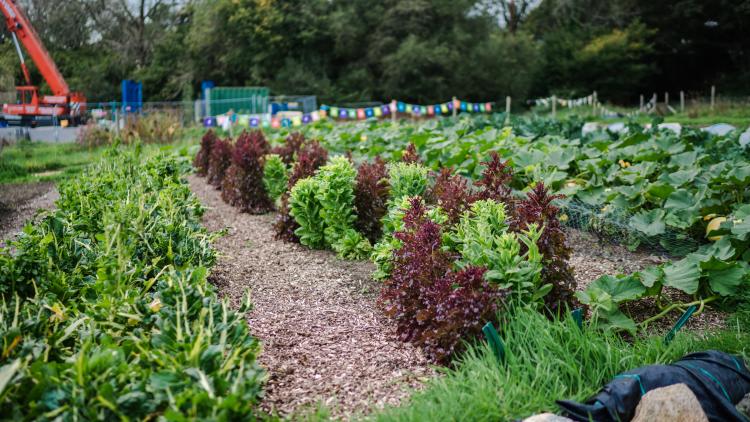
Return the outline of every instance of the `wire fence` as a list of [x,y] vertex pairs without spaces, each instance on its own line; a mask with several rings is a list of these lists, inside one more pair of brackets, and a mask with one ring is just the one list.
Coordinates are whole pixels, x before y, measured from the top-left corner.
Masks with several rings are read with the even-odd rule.
[[662,234],[654,236],[649,236],[633,227],[629,220],[634,215],[604,204],[594,205],[588,204],[578,200],[574,199],[566,201],[561,201],[558,205],[561,211],[561,221],[567,226],[594,235],[599,241],[614,244],[622,245],[632,250],[640,248],[660,255],[675,256],[682,256],[696,250],[700,244],[689,232],[668,229]]

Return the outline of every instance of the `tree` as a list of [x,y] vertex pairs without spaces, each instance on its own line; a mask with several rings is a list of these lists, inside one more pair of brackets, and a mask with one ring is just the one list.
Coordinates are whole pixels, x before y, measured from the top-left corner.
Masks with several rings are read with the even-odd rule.
[[519,29],[531,10],[539,4],[540,0],[484,0],[480,3],[480,7],[484,9],[493,16],[497,17],[501,25],[511,33],[516,33]]

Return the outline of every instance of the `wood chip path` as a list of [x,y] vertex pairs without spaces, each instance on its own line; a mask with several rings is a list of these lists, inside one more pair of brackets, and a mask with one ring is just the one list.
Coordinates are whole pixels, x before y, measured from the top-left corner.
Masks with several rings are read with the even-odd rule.
[[275,216],[271,214],[256,216],[241,213],[221,200],[220,193],[205,183],[205,179],[190,175],[188,179],[193,191],[208,208],[203,220],[209,230],[228,229],[228,234],[216,242],[215,246],[222,256],[212,271],[211,280],[235,305],[239,303],[245,290],[249,288],[254,308],[247,317],[251,332],[262,341],[263,350],[258,361],[268,370],[269,377],[262,406],[266,411],[277,412],[281,415],[300,414],[316,408],[321,402],[329,407],[335,416],[347,418],[390,404],[396,404],[435,373],[420,351],[396,338],[394,326],[383,315],[376,303],[379,284],[371,279],[372,265],[367,262],[346,262],[325,251],[313,251],[299,245],[275,240],[272,226]]

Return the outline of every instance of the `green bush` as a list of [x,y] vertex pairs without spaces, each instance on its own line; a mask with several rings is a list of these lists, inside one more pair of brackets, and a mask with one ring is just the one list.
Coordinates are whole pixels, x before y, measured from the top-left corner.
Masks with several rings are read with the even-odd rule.
[[288,177],[288,169],[280,156],[275,154],[270,154],[265,157],[265,162],[263,178],[263,183],[267,193],[273,201],[277,203],[282,195],[287,189]]
[[47,213],[38,224],[27,226],[19,240],[11,246],[16,250],[0,249],[0,340],[3,348],[0,357],[0,414],[9,419],[96,420],[166,418],[170,420],[195,419],[234,420],[254,415],[265,375],[255,361],[260,344],[250,335],[243,315],[250,308],[247,302],[237,313],[217,297],[214,287],[206,281],[207,270],[216,260],[210,244],[213,237],[199,224],[203,209],[180,176],[189,171],[189,162],[161,156],[145,161],[136,153],[113,152],[78,178],[61,185],[57,210]]
[[298,181],[292,188],[291,191],[289,204],[290,208],[290,214],[300,226],[294,232],[299,239],[301,244],[316,249],[321,249],[325,247],[324,231],[325,227],[320,216],[322,208],[317,196],[319,181],[313,177],[309,177]]
[[390,275],[392,268],[393,251],[401,247],[401,242],[393,237],[394,232],[403,230],[403,219],[405,212],[410,207],[410,198],[417,196],[423,196],[428,186],[428,169],[419,163],[394,162],[388,165],[390,196],[388,203],[388,212],[383,218],[383,235],[380,241],[374,246],[371,258],[375,264],[376,270],[373,274],[373,279],[384,280]]
[[[462,215],[454,231],[448,235],[449,247],[460,254],[460,258],[455,264],[460,268],[478,266],[488,268],[485,279],[499,284],[501,288],[510,288],[514,297],[523,303],[533,303],[538,306],[544,305],[542,299],[551,289],[551,284],[541,285],[541,274],[543,267],[542,256],[537,245],[542,232],[534,225],[530,225],[528,230],[520,233],[510,232],[506,219],[504,204],[489,200],[480,200],[473,203],[470,209]],[[525,246],[526,253],[521,253],[521,244]]]
[[[356,218],[354,210],[354,190],[357,173],[351,162],[346,157],[333,157],[328,164],[320,168],[316,176],[319,181],[317,197],[322,207],[321,215],[326,227],[324,232],[326,244],[331,247],[342,257],[349,256],[353,258],[366,258],[371,248],[368,241],[353,229]],[[348,239],[344,242],[344,238]]]
[[299,181],[292,189],[290,201],[291,214],[300,226],[295,232],[302,244],[316,248],[328,247],[336,251],[340,257],[350,259],[366,259],[372,249],[368,240],[353,228],[356,217],[354,210],[354,188],[356,181],[356,170],[346,157],[334,157],[327,165],[320,167],[315,176]]

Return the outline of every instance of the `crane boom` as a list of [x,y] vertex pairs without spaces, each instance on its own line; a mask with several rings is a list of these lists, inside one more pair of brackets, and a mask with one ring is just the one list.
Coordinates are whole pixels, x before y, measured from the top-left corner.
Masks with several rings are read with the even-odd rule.
[[25,48],[54,95],[64,96],[70,93],[68,85],[34,29],[21,9],[19,9],[13,0],[0,0],[6,20],[6,25],[9,31],[16,36]]
[[[3,104],[4,118],[20,118],[23,124],[27,122],[34,125],[39,118],[72,118],[75,124],[80,120],[85,110],[85,96],[80,93],[72,93],[54,61],[26,16],[14,0],[0,0],[0,7],[5,18],[7,28],[11,33],[18,55],[27,86],[17,86],[18,104]],[[24,47],[53,93],[40,97],[37,86],[32,86],[28,69],[21,49],[19,45],[19,41]]]

